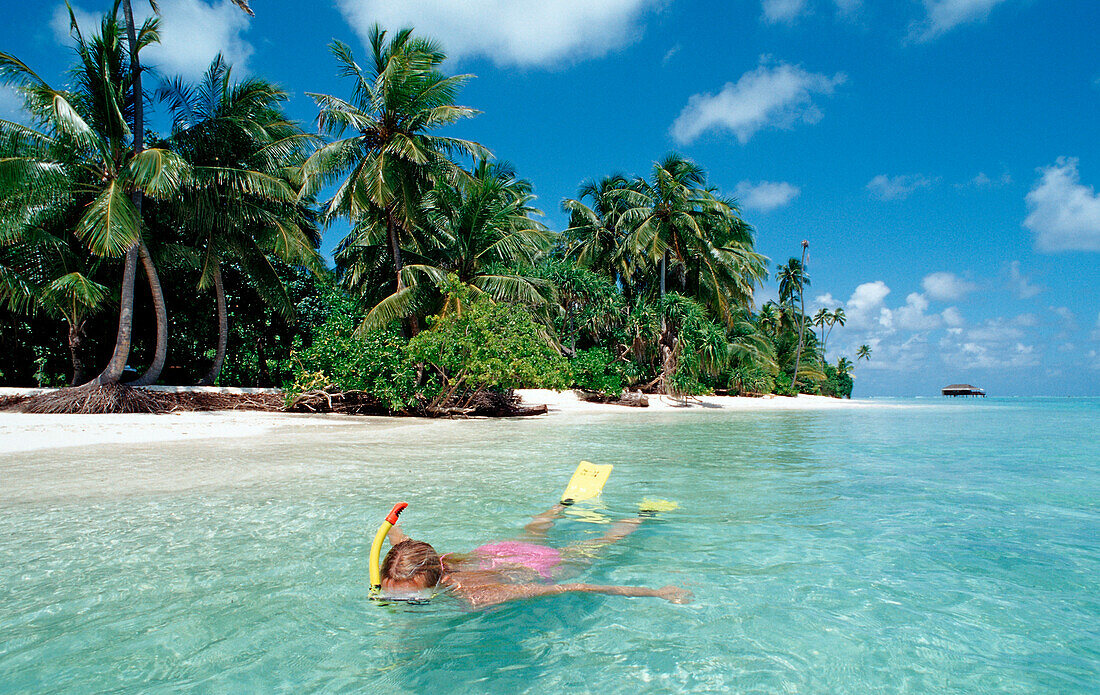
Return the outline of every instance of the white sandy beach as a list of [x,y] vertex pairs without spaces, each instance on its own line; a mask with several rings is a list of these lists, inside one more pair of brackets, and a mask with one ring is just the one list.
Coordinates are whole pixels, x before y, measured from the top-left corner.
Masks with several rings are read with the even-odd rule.
[[[315,415],[245,411],[217,411],[213,412],[184,412],[159,415],[137,414],[113,415],[46,415],[0,412],[0,454],[66,447],[111,444],[135,444],[200,439],[256,437],[273,432],[321,425],[329,427],[376,427],[389,418],[367,418],[339,415]],[[612,414],[628,417],[650,412],[753,411],[789,411],[877,407],[885,404],[864,401],[849,401],[816,396],[758,398],[709,396],[696,398],[683,403],[665,397],[649,396],[649,408],[582,402],[573,391],[517,390],[527,405],[547,404],[549,417],[561,415]],[[2,395],[14,395],[21,391],[4,388]]]

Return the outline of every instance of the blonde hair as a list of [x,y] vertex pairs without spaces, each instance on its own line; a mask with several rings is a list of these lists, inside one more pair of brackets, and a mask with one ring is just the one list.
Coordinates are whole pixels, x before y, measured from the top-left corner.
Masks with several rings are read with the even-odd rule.
[[381,574],[384,579],[401,582],[415,581],[422,584],[425,588],[437,585],[442,575],[441,558],[431,545],[424,542],[407,539],[391,547],[381,565]]

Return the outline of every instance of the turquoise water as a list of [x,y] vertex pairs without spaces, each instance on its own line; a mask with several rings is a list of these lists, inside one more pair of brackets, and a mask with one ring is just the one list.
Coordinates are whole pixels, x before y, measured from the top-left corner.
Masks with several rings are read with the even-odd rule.
[[[889,402],[898,407],[776,413],[675,412],[470,422],[389,421],[360,428],[322,426],[265,438],[54,451],[0,457],[0,692],[444,692],[1077,693],[1096,692],[1100,677],[1100,462],[1095,443],[1100,401],[1083,399]],[[448,597],[424,607],[382,607],[366,602],[366,548],[380,518],[398,498],[412,503],[403,520],[409,533],[449,552],[508,537],[555,499],[578,459],[616,464],[599,508],[560,521],[549,537],[560,545],[605,531],[597,521],[631,515],[643,497],[664,497],[682,504],[603,553],[581,581],[654,586],[684,584],[696,593],[691,605],[591,595],[562,595],[472,612]]]

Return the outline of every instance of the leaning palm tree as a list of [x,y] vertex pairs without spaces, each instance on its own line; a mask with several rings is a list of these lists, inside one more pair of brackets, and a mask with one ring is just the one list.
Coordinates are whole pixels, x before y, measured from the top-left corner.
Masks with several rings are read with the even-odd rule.
[[198,84],[190,85],[178,78],[159,87],[158,96],[168,104],[175,120],[170,145],[190,164],[190,174],[184,181],[179,198],[172,202],[173,218],[181,220],[201,253],[200,289],[214,288],[219,329],[214,361],[200,385],[215,384],[226,356],[229,331],[222,266],[226,258],[233,258],[254,281],[262,296],[279,312],[289,317],[294,307],[267,256],[274,255],[284,262],[319,270],[322,264],[316,250],[320,238],[308,206],[297,199],[298,171],[313,140],[280,110],[287,92],[258,77],[234,83],[231,68],[219,54]]
[[400,30],[391,39],[377,24],[370,32],[370,62],[365,69],[355,61],[350,47],[338,41],[329,46],[340,67],[340,74],[354,82],[350,101],[323,94],[310,94],[320,108],[319,129],[339,138],[315,151],[304,164],[302,197],[313,195],[329,184],[339,182],[335,193],[323,208],[322,221],[343,217],[358,225],[365,223],[374,228],[383,225],[393,267],[394,293],[403,290],[403,246],[411,242],[418,226],[423,197],[435,182],[455,177],[458,172],[450,157],[459,153],[487,159],[489,152],[475,142],[434,134],[436,130],[478,113],[455,103],[459,91],[470,75],[447,76],[439,70],[446,57],[434,41],[413,37],[411,29]]
[[844,326],[846,323],[846,315],[843,308],[839,307],[830,314],[828,321],[829,328],[824,337],[823,344],[823,353],[829,337],[834,326],[837,325]]
[[861,358],[869,361],[871,356],[872,350],[869,345],[863,344],[858,349],[856,353],[857,359],[857,363]]
[[[830,324],[831,314],[827,309],[821,307],[812,318],[810,324],[818,327],[823,337],[825,333],[825,327]],[[824,358],[825,349],[823,340],[822,347],[822,358]]]
[[[517,177],[510,166],[481,161],[468,178],[452,183],[440,182],[424,196],[422,216],[428,234],[438,245],[425,251],[401,269],[402,287],[371,308],[362,325],[364,330],[382,327],[396,320],[438,307],[443,298],[447,278],[453,275],[476,292],[482,292],[497,300],[536,306],[547,303],[548,284],[523,271],[532,268],[536,260],[552,243],[552,235],[546,227],[531,217],[539,212],[530,205],[533,199],[530,183]],[[347,247],[338,263],[353,261],[360,248]],[[360,229],[365,239],[378,238],[382,230]]]
[[801,260],[794,258],[790,258],[787,264],[778,268],[777,275],[779,282],[779,295],[782,302],[793,308],[793,304],[796,292],[801,308],[797,310],[798,332],[798,341],[796,351],[795,368],[792,380],[792,388],[797,392],[800,361],[804,340],[804,331],[806,323],[804,297],[804,288],[810,284],[810,279],[805,270],[805,258],[808,248],[808,241],[803,240],[802,245],[803,251]]
[[[130,97],[136,93],[124,64],[127,54],[122,44],[122,30],[112,13],[102,19],[100,33],[86,40],[72,20],[78,61],[72,72],[72,88],[68,91],[55,90],[16,57],[0,53],[0,79],[17,87],[24,97],[24,107],[36,127],[0,122],[0,139],[14,149],[0,167],[0,186],[4,199],[13,194],[27,206],[16,218],[17,222],[33,219],[33,208],[46,200],[84,207],[72,230],[96,256],[126,257],[120,304],[120,325],[115,350],[107,369],[91,383],[99,385],[118,380],[129,354],[137,255],[145,255],[140,210],[131,194],[140,190],[153,197],[168,197],[176,191],[187,166],[176,154],[162,148],[142,149],[129,125],[138,104]],[[145,266],[155,296],[159,288],[151,260]],[[142,33],[144,43],[155,40],[155,26],[148,23]],[[146,377],[160,371],[155,358]]]
[[[120,309],[119,328],[112,357],[106,368],[95,380],[96,384],[117,382],[127,362],[131,344],[134,277],[136,273],[136,259],[140,256],[150,284],[156,317],[156,347],[153,361],[146,373],[133,383],[137,385],[148,385],[157,381],[165,363],[167,351],[167,310],[152,259],[144,243],[140,241],[126,251]],[[159,9],[155,0],[148,0],[153,13],[139,31],[136,26],[131,0],[115,0],[110,15],[116,18],[120,3],[123,9],[128,47],[132,109],[132,147],[135,154],[140,154],[144,149],[144,91],[142,87],[142,70],[139,53],[141,48],[159,40]],[[142,210],[143,189],[135,188],[131,193],[133,205],[140,221]],[[249,16],[254,16],[247,0],[231,0]],[[76,17],[69,7],[71,26],[76,30]]]

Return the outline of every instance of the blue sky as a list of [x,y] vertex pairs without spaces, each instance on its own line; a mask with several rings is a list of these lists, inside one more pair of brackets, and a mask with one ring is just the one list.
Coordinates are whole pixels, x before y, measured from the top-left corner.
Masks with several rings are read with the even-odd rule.
[[[440,40],[454,58],[448,69],[476,74],[460,100],[484,113],[456,129],[456,134],[479,140],[533,181],[549,225],[558,230],[567,222],[558,205],[583,179],[616,172],[641,173],[669,150],[678,150],[705,166],[713,183],[740,197],[762,252],[780,263],[810,240],[808,304],[845,308],[850,321],[829,338],[831,359],[870,343],[874,358],[857,366],[857,395],[922,395],[955,381],[977,383],[996,395],[1100,395],[1100,55],[1100,4],[1092,0],[577,0],[252,0],[257,17],[248,19],[226,0],[161,0],[164,42],[147,56],[166,73],[198,74],[219,49],[243,70],[281,82],[294,94],[290,112],[307,123],[316,115],[306,91],[346,94],[325,46],[337,37],[363,52],[361,39],[374,20],[393,28],[410,24]],[[59,81],[69,56],[63,48],[68,22],[61,3],[45,1],[7,7],[0,48],[24,59],[48,79]],[[78,0],[78,15],[105,10],[108,0]],[[16,105],[13,95],[0,91],[0,113],[10,118]],[[341,232],[333,229],[325,239],[330,248]],[[759,299],[775,295],[770,283]]]

